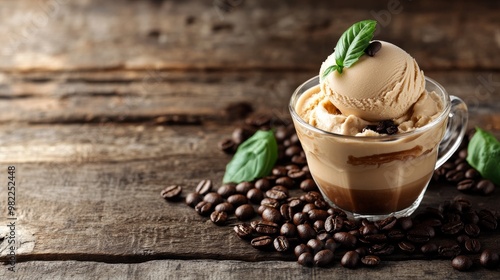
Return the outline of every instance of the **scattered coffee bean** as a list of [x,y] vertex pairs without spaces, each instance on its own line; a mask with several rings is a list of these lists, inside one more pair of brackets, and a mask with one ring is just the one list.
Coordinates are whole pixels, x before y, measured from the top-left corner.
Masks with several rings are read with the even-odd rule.
[[382,45],[379,41],[372,41],[364,51],[368,56],[372,57],[381,49]]
[[464,255],[459,255],[452,259],[452,267],[457,270],[462,271],[466,271],[470,269],[473,263],[471,259],[468,257]]
[[271,208],[278,209],[280,205],[280,204],[276,199],[270,198],[265,198],[261,200],[261,205]]
[[317,239],[310,239],[307,243],[307,245],[311,250],[313,253],[314,254],[315,254],[320,251],[323,250],[324,246],[324,243],[321,241]]
[[313,266],[314,262],[313,256],[312,254],[308,252],[304,252],[299,256],[297,261],[300,265],[305,266]]
[[271,189],[265,192],[266,196],[269,198],[275,199],[279,201],[284,200],[288,197],[287,193],[285,191],[277,189]]
[[274,239],[273,244],[276,251],[280,252],[284,252],[288,250],[289,248],[289,243],[288,239],[284,236],[279,236]]
[[301,224],[308,223],[309,222],[309,218],[307,213],[301,212],[299,212],[295,214],[294,215],[292,219],[292,220],[295,225],[299,225]]
[[233,227],[233,229],[237,235],[239,237],[243,239],[247,239],[253,236],[253,229],[251,226],[251,225],[244,223],[246,224],[240,224]]
[[460,234],[462,235],[457,236],[457,242],[460,244],[464,244],[466,241],[470,239],[470,237],[469,236],[465,234]]
[[270,248],[271,247],[273,243],[273,239],[269,236],[260,236],[251,240],[250,244],[255,248],[262,250],[266,250]]
[[236,192],[240,194],[246,195],[248,191],[254,188],[254,184],[250,182],[243,182],[236,185]]
[[331,251],[327,249],[325,249],[318,252],[314,255],[314,262],[317,266],[321,267],[325,267],[329,265],[333,262],[334,257],[334,253]]
[[219,142],[218,141],[218,146],[220,150],[221,150],[225,153],[230,154],[234,153],[236,151],[237,145],[234,141],[233,139],[227,138],[228,139],[224,139]]
[[212,204],[212,205],[216,205],[223,202],[224,201],[223,199],[218,193],[214,192],[209,192],[211,193],[207,193],[203,198],[203,200]]
[[333,235],[333,239],[338,243],[339,243],[345,248],[354,248],[357,242],[357,238],[351,234],[347,232],[338,232]]
[[478,182],[476,188],[484,194],[487,195],[492,194],[495,189],[495,185],[489,180],[482,180]]
[[324,225],[326,223],[322,220],[316,220],[315,222],[314,220],[313,226],[314,230],[318,233],[323,233],[324,231]]
[[480,177],[480,175],[478,171],[472,168],[468,169],[465,173],[465,178],[470,179],[475,179],[479,177]]
[[471,253],[478,253],[481,249],[481,245],[479,240],[477,239],[470,239],[465,241],[464,246],[467,251]]
[[254,185],[255,187],[263,192],[267,191],[267,190],[271,189],[272,186],[270,181],[268,179],[262,178],[256,181]]
[[480,232],[480,227],[475,224],[466,224],[464,228],[465,233],[469,236],[474,237],[475,237],[479,236]]
[[200,201],[195,207],[195,211],[199,214],[203,216],[208,216],[212,211],[213,206],[212,203],[205,201]]
[[438,245],[434,243],[428,243],[421,246],[421,252],[425,255],[430,256],[434,255],[438,253]]
[[280,234],[286,237],[296,237],[297,235],[297,229],[295,225],[291,223],[287,222],[282,225],[280,229]]
[[255,231],[260,234],[273,235],[277,233],[279,229],[279,225],[273,222],[265,221],[260,221],[256,223],[255,227]]
[[457,190],[462,191],[467,191],[471,190],[476,187],[476,184],[474,180],[472,179],[466,179],[459,182],[458,182],[457,186]]
[[239,206],[238,206],[235,211],[235,216],[240,220],[248,220],[252,218],[255,214],[255,212],[253,206],[249,204],[244,204]]
[[236,194],[236,189],[234,184],[223,184],[216,192],[224,198],[226,198],[234,194]]
[[367,266],[372,267],[379,265],[381,261],[380,258],[380,257],[373,255],[367,255],[363,257],[362,256],[361,261],[362,263]]
[[226,212],[215,210],[217,211],[212,212],[212,213],[210,216],[211,221],[215,224],[221,226],[225,224],[227,220],[228,216]]
[[272,208],[268,208],[264,210],[261,215],[263,220],[272,222],[277,223],[279,223],[282,219],[282,217],[280,213],[277,209]]
[[203,200],[203,197],[199,194],[195,192],[192,192],[187,195],[185,199],[185,203],[189,206],[193,208],[200,202]]
[[223,202],[215,206],[215,211],[226,212],[227,214],[231,214],[234,213],[234,206],[231,204],[227,202]]
[[406,241],[402,241],[398,243],[398,247],[404,252],[406,253],[410,253],[410,254],[414,252],[415,250],[415,245],[414,245],[411,243]]
[[313,191],[317,191],[318,189],[317,185],[316,184],[313,179],[304,179],[300,184],[300,189],[305,192]]
[[459,220],[457,221],[453,221],[445,224],[441,227],[441,231],[445,234],[449,235],[453,235],[458,233],[463,230],[464,226],[463,223]]
[[492,269],[497,267],[499,263],[499,255],[491,250],[489,249],[485,249],[481,254],[479,259],[482,266]]
[[297,230],[299,237],[303,240],[308,240],[316,237],[316,233],[312,227],[308,224],[301,224],[297,225]]
[[310,220],[312,221],[323,220],[324,220],[329,216],[327,211],[319,209],[312,209],[307,212]]
[[429,232],[426,230],[418,228],[416,228],[408,231],[407,235],[407,239],[412,242],[417,243],[425,243],[429,241],[430,239]]
[[347,251],[344,255],[341,260],[341,265],[344,267],[348,268],[353,269],[357,267],[360,261],[360,257],[358,253],[355,251]]
[[237,207],[241,205],[249,203],[248,202],[248,200],[245,195],[241,194],[235,194],[233,195],[232,195],[227,198],[227,202],[231,203],[233,206]]
[[196,188],[196,192],[202,195],[206,195],[207,193],[211,192],[212,188],[212,181],[207,179],[205,180],[201,180],[198,184]]
[[182,187],[178,185],[167,186],[164,190],[161,191],[160,195],[165,199],[169,200],[173,200],[179,197],[182,191]]
[[461,252],[460,246],[457,244],[443,244],[439,246],[438,247],[438,254],[442,257],[448,258],[452,258],[458,256]]

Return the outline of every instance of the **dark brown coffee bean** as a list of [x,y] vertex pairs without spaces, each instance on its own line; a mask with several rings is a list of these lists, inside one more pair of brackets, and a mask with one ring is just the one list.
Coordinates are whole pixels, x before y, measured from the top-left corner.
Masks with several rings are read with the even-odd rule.
[[196,192],[202,195],[206,195],[208,193],[212,191],[212,181],[207,179],[205,180],[201,180],[198,184],[196,188]]
[[321,267],[325,267],[329,265],[333,262],[334,257],[334,253],[331,251],[327,249],[325,249],[318,252],[314,255],[314,262],[317,266]]
[[227,202],[223,202],[215,206],[215,211],[226,212],[228,214],[232,214],[234,212],[234,208],[233,205]]
[[282,177],[287,175],[288,169],[287,171],[286,167],[282,166],[277,166],[272,169],[272,174],[276,176]]
[[488,195],[492,193],[495,189],[495,185],[489,180],[483,179],[477,183],[477,189],[481,191],[483,194]]
[[289,192],[288,188],[285,187],[281,185],[276,185],[272,187],[271,190],[277,190],[282,192],[286,194],[288,199],[289,194]]
[[300,184],[300,189],[304,191],[305,192],[313,191],[317,191],[318,190],[317,186],[314,181],[313,179],[304,179]]
[[462,215],[462,219],[464,223],[474,224],[478,224],[479,220],[480,220],[479,217],[476,212],[467,212]]
[[203,216],[208,216],[212,211],[213,206],[212,203],[204,201],[200,201],[195,207],[195,211],[199,214]]
[[314,262],[313,256],[311,253],[307,252],[306,252],[304,253],[303,253],[299,256],[297,261],[300,265],[305,266],[313,266]]
[[172,185],[167,187],[163,190],[162,190],[160,194],[161,196],[162,197],[167,200],[173,200],[179,197],[182,191],[182,187],[179,185]]
[[282,225],[280,229],[280,234],[287,237],[296,237],[297,235],[297,229],[295,225],[291,223],[287,222]]
[[341,265],[344,267],[348,268],[353,269],[357,267],[360,261],[360,257],[358,253],[355,251],[349,251],[345,253],[341,260]]
[[360,227],[359,232],[360,230],[360,234],[364,236],[376,234],[378,233],[378,229],[377,228],[374,224],[368,224],[365,226]]
[[379,265],[381,261],[380,258],[380,257],[373,255],[367,255],[363,257],[362,256],[361,261],[362,263],[367,266],[372,267]]
[[268,208],[264,210],[262,214],[262,219],[266,221],[270,221],[276,223],[280,223],[280,222],[282,219],[282,217],[280,213],[277,209],[272,208]]
[[441,227],[443,223],[442,222],[440,219],[434,218],[427,218],[418,224],[419,227],[425,226],[426,227]]
[[241,194],[235,194],[233,195],[232,195],[227,198],[227,202],[232,204],[233,206],[237,207],[241,205],[249,203],[248,202],[247,197]]
[[275,189],[271,189],[265,192],[266,196],[269,198],[275,199],[279,201],[284,200],[287,198],[288,198],[288,194],[282,190]]
[[187,195],[185,199],[185,203],[189,206],[193,208],[200,202],[203,200],[203,197],[199,194],[195,192],[192,192]]
[[311,250],[313,253],[314,254],[315,254],[320,251],[323,250],[324,246],[324,242],[321,241],[317,239],[310,239],[307,243],[307,245]]
[[468,169],[465,173],[465,178],[470,179],[476,179],[480,177],[480,175],[478,171],[472,168]]
[[[328,203],[322,199],[317,199],[319,200],[314,201],[314,205],[315,205],[317,209],[325,210],[326,211],[329,207]],[[328,212],[327,213],[329,216]]]
[[319,233],[324,231],[324,226],[325,222],[322,220],[317,220],[313,223],[313,227],[316,232]]
[[285,151],[285,155],[289,157],[291,157],[295,155],[300,155],[301,151],[302,153],[302,148],[300,146],[296,145],[291,145],[293,146],[289,146]]
[[498,223],[495,217],[491,211],[484,209],[483,209],[478,212],[478,215],[480,219],[480,220],[478,224],[481,228],[488,230],[495,230],[497,227],[497,223]]
[[465,242],[466,241],[470,239],[470,237],[469,236],[465,234],[462,234],[456,237],[458,238],[456,239],[459,244],[464,244]]
[[311,253],[311,249],[305,244],[302,243],[302,244],[297,245],[294,249],[294,253],[297,258],[302,254],[308,252],[306,253]]
[[464,229],[464,227],[463,223],[459,220],[460,221],[455,221],[449,222],[443,225],[441,228],[442,233],[446,234],[447,235],[452,235],[456,234],[460,232]]
[[306,204],[305,204],[302,210],[302,212],[305,212],[306,213],[310,211],[311,210],[316,209],[316,207],[314,203],[308,203]]
[[282,142],[284,140],[288,137],[288,131],[286,127],[282,126],[278,127],[277,127],[275,131],[275,137],[278,142]]
[[255,231],[260,234],[271,235],[273,235],[277,233],[279,229],[279,225],[273,222],[265,221],[259,221],[255,226]]
[[[329,239],[333,237],[329,234],[330,233],[325,232],[322,230],[323,231],[319,231],[316,238],[319,240],[323,241],[324,242]],[[313,224],[313,227],[316,231],[316,228]]]
[[297,225],[297,231],[300,238],[300,239],[304,240],[308,240],[316,237],[316,233],[312,227],[308,224],[299,224],[301,225]]
[[468,169],[472,167],[466,162],[460,162],[462,163],[458,164],[457,163],[456,170],[464,172],[468,170]]
[[292,209],[290,209],[289,205],[285,203],[286,204],[282,204],[279,208],[279,213],[280,213],[283,220],[287,221],[291,221],[294,213]]
[[233,229],[237,235],[239,237],[243,239],[247,239],[253,236],[253,228],[248,224],[240,224],[235,226],[234,225]]
[[288,177],[281,177],[277,179],[276,180],[275,184],[277,185],[281,185],[289,189],[293,188],[295,184],[294,180]]
[[390,230],[387,234],[388,239],[391,241],[398,241],[402,240],[405,236],[405,235],[401,230],[393,229],[394,230]]
[[309,223],[309,217],[307,213],[301,212],[299,212],[295,214],[294,215],[292,219],[292,220],[295,225],[301,225],[299,224]]
[[300,169],[292,169],[287,172],[287,176],[292,179],[298,181],[300,181],[306,178],[307,173],[304,171]]
[[249,204],[244,204],[239,206],[238,206],[235,211],[235,216],[240,220],[248,220],[252,218],[255,214],[255,212],[253,206]]
[[387,236],[384,234],[370,234],[372,235],[368,235],[364,236],[364,239],[368,241],[370,243],[385,243],[387,240]]
[[364,51],[368,56],[372,57],[381,49],[382,45],[379,41],[372,41]]
[[335,252],[335,250],[341,246],[341,244],[336,242],[333,238],[330,238],[324,241],[324,248],[327,249],[332,250],[330,251]]
[[251,129],[247,127],[239,127],[235,129],[232,134],[232,139],[235,143],[237,145],[241,144],[243,142],[249,138],[254,133],[254,129]]
[[407,239],[412,242],[417,243],[425,243],[429,241],[430,239],[429,233],[427,230],[418,228],[416,228],[409,230],[407,233]]
[[303,207],[303,203],[300,199],[294,198],[295,199],[291,199],[288,204],[291,209],[296,212],[298,212]]
[[481,254],[479,259],[482,266],[486,267],[487,268],[493,269],[497,267],[499,263],[499,255],[491,250],[489,249],[485,249]]
[[254,185],[255,187],[263,192],[267,191],[267,190],[271,189],[272,185],[270,181],[267,179],[263,178],[258,180],[257,180]]
[[272,245],[273,243],[273,239],[269,236],[259,236],[261,237],[257,237],[251,240],[251,246],[258,249],[265,250],[269,249]]
[[458,182],[464,179],[465,176],[463,171],[455,170],[449,170],[445,175],[446,179],[451,182]]
[[478,253],[481,249],[481,244],[479,240],[477,239],[470,239],[465,241],[464,246],[467,251],[471,253]]
[[234,194],[236,194],[236,189],[234,184],[225,184],[218,188],[217,193],[223,197],[224,198],[226,198]]
[[252,188],[254,189],[251,189],[247,192],[247,196],[248,200],[249,200],[253,203],[257,204],[261,202],[264,196],[262,191],[256,188]]
[[288,239],[284,236],[279,236],[274,239],[273,244],[276,251],[280,252],[284,252],[288,250],[289,248],[289,243]]
[[340,232],[343,228],[344,223],[344,219],[340,216],[336,216],[330,215],[332,216],[327,217],[325,221],[325,230],[329,233],[333,233]]
[[415,250],[415,245],[414,245],[411,243],[406,241],[402,241],[398,243],[398,247],[404,252],[406,253],[410,253],[410,254],[414,252]]
[[338,232],[333,235],[333,239],[338,243],[340,243],[343,247],[348,248],[353,248],[356,246],[357,242],[357,238],[351,234],[346,232]]
[[457,244],[443,244],[438,246],[438,254],[442,257],[449,258],[453,258],[457,256],[461,253],[461,249],[459,245]]
[[375,223],[379,230],[382,230],[387,231],[392,229],[395,225],[397,221],[396,217],[392,216],[389,217],[384,219],[376,222]]
[[422,244],[421,251],[424,255],[428,255],[428,256],[437,254],[438,250],[438,245],[434,243],[428,243],[423,245]]
[[219,149],[225,153],[230,154],[234,153],[236,150],[237,146],[233,139],[227,138],[228,139],[224,139],[218,142],[218,145]]
[[368,251],[370,254],[379,255],[390,255],[394,253],[395,248],[393,245],[385,243],[380,243],[382,244],[375,244],[371,246],[368,250]]
[[461,271],[465,271],[469,270],[472,266],[473,263],[471,259],[468,257],[464,255],[459,255],[452,259],[452,267],[457,270]]
[[470,236],[473,237],[477,237],[480,233],[480,227],[475,224],[466,224],[464,228],[465,233]]
[[224,202],[224,200],[218,193],[214,192],[209,192],[211,193],[207,193],[204,197],[203,200],[212,204],[212,205],[216,205],[220,203]]
[[301,155],[296,155],[292,157],[291,162],[296,164],[303,165],[307,164],[307,161],[305,156]]
[[408,231],[409,229],[413,227],[413,220],[409,217],[402,217],[397,219],[400,226],[404,231]]
[[276,199],[269,198],[265,198],[261,201],[261,205],[272,208],[277,209],[279,208],[280,204]]
[[367,255],[368,251],[366,248],[367,247],[359,247],[354,250],[359,254],[360,257],[366,256],[364,255]]
[[225,224],[227,220],[228,216],[226,212],[220,211],[214,211],[210,216],[211,221],[215,224],[221,226]]
[[424,230],[428,233],[429,238],[431,238],[435,237],[435,232],[434,228],[426,225],[420,225],[416,228]]
[[467,191],[472,189],[475,188],[476,184],[474,180],[472,179],[466,179],[459,182],[458,182],[457,186],[457,190],[462,191]]
[[329,216],[327,211],[319,209],[312,209],[307,212],[311,221],[323,220],[323,221]]
[[242,182],[236,185],[236,192],[240,194],[246,195],[248,191],[254,188],[254,184],[250,182]]
[[357,223],[355,221],[351,220],[344,220],[343,224],[345,229],[349,231],[353,230],[357,230],[358,228]]

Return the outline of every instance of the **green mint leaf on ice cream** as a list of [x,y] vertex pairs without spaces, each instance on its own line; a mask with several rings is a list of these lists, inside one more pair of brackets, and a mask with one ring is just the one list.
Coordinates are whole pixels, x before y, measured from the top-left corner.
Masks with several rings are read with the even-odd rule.
[[354,24],[342,34],[336,45],[334,53],[336,65],[329,66],[322,74],[323,78],[332,72],[337,71],[342,74],[344,67],[350,67],[363,55],[365,50],[368,46],[373,37],[377,22],[373,20],[365,20]]
[[278,146],[272,130],[266,131],[260,130],[240,145],[231,161],[227,164],[225,174],[223,178],[223,183],[238,183],[246,181],[251,181],[257,178],[266,176],[270,173],[278,157]]
[[476,128],[476,132],[468,144],[468,151],[467,162],[473,167],[485,178],[490,180],[497,185],[500,185],[500,142],[491,134],[479,128]]

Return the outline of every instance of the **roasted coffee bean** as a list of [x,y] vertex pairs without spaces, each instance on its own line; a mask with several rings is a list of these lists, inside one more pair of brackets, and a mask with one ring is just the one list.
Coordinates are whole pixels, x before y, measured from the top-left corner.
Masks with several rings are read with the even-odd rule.
[[302,212],[308,213],[311,210],[316,209],[316,207],[314,203],[308,203],[306,204],[305,204],[302,210]]
[[255,248],[263,250],[269,249],[272,245],[273,243],[273,239],[269,236],[259,236],[261,237],[257,237],[251,240],[251,246],[253,246]]
[[234,211],[234,206],[231,204],[227,202],[223,202],[215,206],[215,211],[227,212],[226,213],[228,214],[232,214]]
[[464,227],[463,223],[459,220],[460,221],[455,221],[449,222],[443,225],[441,228],[442,233],[446,234],[447,235],[452,235],[456,234],[460,232],[464,229]]
[[218,142],[218,145],[219,149],[225,153],[230,154],[234,153],[236,151],[237,145],[234,141],[233,139],[227,138],[228,139],[224,139]]
[[270,221],[275,223],[279,223],[282,219],[282,217],[280,213],[277,209],[272,208],[268,208],[264,210],[262,214],[262,219],[266,221]]
[[314,230],[318,233],[323,232],[325,231],[324,226],[325,222],[322,220],[316,220],[315,222],[314,220],[313,226]]
[[456,237],[458,238],[456,239],[459,244],[464,244],[465,242],[466,241],[470,239],[470,237],[469,236],[465,234],[462,234]]
[[363,257],[362,256],[361,261],[362,263],[367,266],[372,267],[379,265],[381,261],[380,258],[380,257],[373,255],[367,255]]
[[211,193],[207,193],[203,198],[203,200],[212,204],[212,205],[216,205],[220,203],[224,202],[224,200],[218,193],[214,192],[209,192]]
[[364,255],[367,255],[368,251],[366,248],[367,247],[359,247],[354,250],[359,254],[360,257],[366,256]]
[[289,189],[293,188],[295,184],[294,180],[289,177],[281,177],[277,179],[276,180],[275,184],[277,185],[281,185]]
[[238,206],[235,211],[235,216],[240,220],[248,220],[252,218],[255,214],[255,212],[253,206],[249,204],[244,204],[239,206]]
[[291,157],[295,155],[300,155],[301,151],[302,153],[302,148],[300,146],[296,145],[290,145],[285,151],[285,155],[289,157]]
[[340,243],[343,247],[348,248],[353,248],[356,246],[357,242],[357,238],[351,234],[347,232],[338,232],[333,235],[333,239],[338,243]]
[[272,174],[276,176],[282,177],[287,175],[288,169],[287,171],[286,167],[282,166],[277,166],[272,169]]
[[425,255],[429,256],[437,254],[438,250],[438,245],[434,243],[428,243],[421,246],[421,252]]
[[398,243],[398,247],[404,252],[406,253],[410,253],[410,254],[414,252],[415,250],[415,245],[414,245],[411,243],[406,241],[402,241]]
[[234,225],[233,229],[237,235],[239,237],[243,239],[247,239],[253,236],[253,228],[248,224],[240,224],[235,226]]
[[478,211],[478,215],[480,219],[480,220],[478,224],[481,227],[487,230],[495,230],[497,227],[497,221],[495,217],[491,211],[485,209]]
[[273,244],[276,251],[280,252],[284,252],[288,250],[289,248],[289,243],[288,239],[284,236],[279,236],[274,239]]
[[434,218],[427,218],[418,224],[419,227],[425,226],[426,227],[441,227],[443,223],[442,222],[440,219]]
[[445,175],[445,177],[448,181],[453,182],[458,182],[464,179],[464,172],[457,170],[449,170]]
[[207,179],[205,180],[201,180],[198,184],[196,188],[196,192],[202,195],[205,195],[212,191],[212,181]]
[[306,178],[307,173],[304,171],[300,169],[292,169],[287,172],[287,176],[292,179],[295,180],[300,181]]
[[402,230],[407,231],[413,227],[413,220],[409,217],[400,217],[402,218],[398,218],[397,220]]
[[288,197],[288,195],[285,191],[277,189],[271,189],[265,192],[266,196],[269,198],[275,199],[279,201],[284,200]]
[[438,254],[442,257],[448,258],[452,258],[457,256],[461,253],[461,249],[459,245],[457,244],[443,244],[439,246],[438,247]]
[[308,252],[304,252],[299,256],[297,261],[300,265],[305,266],[313,266],[314,262],[313,256],[312,254]]
[[366,235],[365,234],[364,239],[371,243],[385,243],[387,240],[387,236],[384,234],[372,234],[370,235]]
[[333,238],[330,238],[324,241],[324,248],[327,249],[332,250],[330,251],[335,252],[335,250],[341,246],[341,244],[336,242]]
[[271,183],[268,179],[262,178],[256,181],[254,185],[255,187],[263,192],[264,192],[272,188],[272,184]]
[[212,211],[213,206],[212,203],[204,201],[200,201],[195,207],[195,211],[201,215],[206,216],[208,216]]
[[224,198],[226,198],[234,194],[236,194],[236,189],[234,184],[225,184],[218,188],[217,193],[223,197]]
[[473,237],[477,237],[480,233],[480,227],[475,224],[466,224],[464,228],[465,233],[470,236]]
[[307,212],[311,221],[324,220],[328,217],[328,212],[324,210],[318,209],[312,209]]
[[329,239],[333,237],[328,233],[323,231],[320,231],[317,235],[317,239],[322,241],[324,242]]
[[273,222],[265,221],[260,221],[256,223],[255,227],[255,231],[260,234],[271,235],[278,233],[279,229],[279,225]]
[[285,203],[286,204],[282,204],[279,208],[279,213],[280,213],[283,220],[287,221],[291,221],[294,213],[292,209],[290,209],[289,205]]
[[488,195],[492,193],[495,189],[495,186],[492,181],[484,179],[477,183],[477,189],[483,193],[483,194]]
[[309,217],[307,213],[301,212],[297,212],[299,213],[295,213],[292,219],[293,223],[296,225],[304,224],[305,223],[309,223]]
[[376,222],[375,225],[379,228],[377,229],[387,231],[392,229],[395,225],[397,221],[396,217],[392,216],[391,216],[387,218]]
[[243,127],[239,127],[235,129],[232,134],[232,139],[235,143],[237,145],[241,144],[243,142],[247,139],[253,134],[251,130]]
[[[316,207],[317,208],[323,210],[327,210],[329,207],[328,203],[322,199],[319,199],[315,201],[314,204]],[[329,216],[328,212],[327,213]]]
[[344,255],[341,260],[341,265],[344,267],[348,268],[353,269],[357,267],[360,261],[360,257],[357,251],[347,251]]
[[305,192],[313,191],[317,191],[318,189],[316,184],[313,179],[304,179],[300,184],[300,189],[304,191]]
[[294,249],[294,253],[297,258],[302,254],[308,252],[306,253],[311,253],[311,249],[305,244],[302,243],[302,244],[297,245]]
[[472,179],[466,179],[459,182],[458,182],[457,186],[457,190],[462,191],[467,191],[472,189],[476,187],[476,184],[474,180]]
[[325,221],[325,230],[329,233],[333,233],[340,232],[343,228],[344,223],[344,219],[343,218],[339,216],[335,216],[331,215],[332,216],[327,217]]
[[464,246],[467,251],[471,253],[478,253],[481,249],[481,244],[479,240],[477,239],[470,239],[465,241]]
[[185,203],[189,206],[194,208],[197,204],[203,200],[203,197],[199,194],[195,192],[192,192],[187,195],[185,199]]
[[462,215],[462,219],[464,223],[473,224],[478,224],[479,220],[480,220],[478,215],[474,212],[467,212],[469,213],[465,213]]
[[425,243],[429,241],[431,239],[427,230],[418,228],[415,228],[410,230],[407,233],[407,239],[412,242],[417,243]]
[[382,244],[375,244],[371,246],[368,250],[368,251],[370,254],[379,255],[390,255],[394,253],[395,248],[393,245],[385,243],[380,243]]
[[398,241],[402,240],[405,236],[405,235],[401,230],[393,229],[394,230],[390,230],[387,234],[388,239],[391,241]]
[[248,191],[254,188],[254,184],[250,182],[242,182],[236,185],[236,192],[240,194],[246,195]]
[[499,255],[491,250],[489,249],[485,249],[481,254],[479,259],[482,266],[492,269],[497,267],[499,263]]
[[270,198],[263,198],[261,202],[261,205],[272,208],[277,209],[279,208],[280,204],[276,199]]
[[288,132],[287,128],[283,126],[280,126],[275,129],[275,137],[278,142],[281,142],[287,138],[289,133]]
[[165,188],[165,189],[161,191],[160,195],[165,199],[169,200],[173,200],[179,197],[182,191],[182,187],[179,185],[172,185]]
[[465,173],[465,178],[470,179],[476,179],[481,176],[480,175],[478,171],[472,168],[468,169]]
[[245,122],[248,126],[249,125],[256,127],[260,127],[261,128],[269,125],[272,119],[268,114],[256,114],[246,119]]
[[261,215],[262,215],[263,211],[268,208],[267,206],[259,205],[257,211],[258,214]]
[[233,206],[237,207],[241,205],[246,204],[248,203],[248,199],[244,195],[240,194],[235,194],[233,195],[232,195],[227,198],[227,202],[231,203]]
[[323,250],[324,246],[324,242],[321,241],[317,239],[310,239],[307,243],[307,245],[311,250],[313,253],[314,254],[315,254],[320,251]]
[[301,240],[308,240],[316,237],[316,233],[312,227],[311,225],[307,224],[299,224],[301,225],[297,225],[297,232]]
[[433,227],[425,225],[419,225],[418,228],[424,230],[428,233],[429,238],[434,238],[435,236],[435,231]]
[[307,164],[307,161],[305,156],[301,155],[296,155],[292,157],[291,162],[296,164],[303,165]]
[[364,51],[368,56],[372,57],[381,49],[382,45],[379,41],[372,41]]
[[433,219],[431,218],[437,219],[442,221],[444,218],[442,211],[437,208],[430,207],[426,207],[425,211],[423,213],[426,219]]
[[314,262],[317,266],[321,267],[325,267],[329,265],[333,262],[334,257],[334,253],[331,251],[327,249],[325,249],[318,252],[314,255]]
[[458,163],[455,169],[459,171],[460,171],[464,172],[470,168],[472,167],[466,162],[463,162],[459,164]]
[[345,229],[349,231],[353,230],[358,229],[357,223],[355,221],[349,220],[344,220],[343,225]]
[[378,232],[378,231],[377,227],[373,224],[368,224],[365,226],[360,227],[359,232],[360,230],[361,235],[365,236],[370,235],[377,234]]
[[211,221],[215,224],[221,226],[225,224],[227,220],[228,216],[226,212],[215,210],[217,211],[212,212],[212,213],[210,216]]
[[473,263],[471,259],[468,257],[464,255],[459,255],[452,259],[452,267],[457,270],[461,271],[465,271],[469,270],[472,266]]
[[295,211],[299,211],[303,206],[303,204],[301,200],[299,199],[293,198],[295,199],[290,200],[288,204],[291,209]]
[[296,237],[297,235],[297,229],[295,225],[291,223],[287,222],[282,225],[280,229],[280,234],[287,237]]
[[256,188],[253,188],[248,191],[246,197],[247,195],[248,200],[252,202],[253,203],[257,204],[261,202],[264,196],[262,191]]

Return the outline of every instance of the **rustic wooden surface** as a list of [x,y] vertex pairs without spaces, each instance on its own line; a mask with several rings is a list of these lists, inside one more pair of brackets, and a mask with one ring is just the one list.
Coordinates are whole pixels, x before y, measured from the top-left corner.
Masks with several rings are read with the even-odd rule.
[[[327,1],[229,1],[232,5],[226,12],[211,1],[54,1],[0,1],[0,38],[3,42],[0,51],[0,168],[15,165],[17,169],[18,261],[15,274],[0,266],[0,277],[64,279],[141,278],[157,279],[166,278],[238,279],[249,275],[276,279],[305,278],[327,279],[334,275],[346,279],[373,278],[436,278],[457,279],[465,277],[496,279],[499,271],[480,269],[465,274],[454,271],[448,261],[400,260],[390,256],[381,268],[348,270],[336,265],[330,269],[302,268],[282,254],[258,252],[237,238],[230,227],[217,227],[181,203],[165,203],[158,194],[166,184],[184,184],[186,194],[202,179],[208,178],[220,183],[228,157],[217,149],[217,142],[228,136],[241,121],[227,112],[227,107],[240,102],[251,102],[257,112],[269,112],[282,119],[288,119],[287,102],[294,88],[309,77],[316,75],[319,64],[331,51],[336,39],[347,26],[358,20],[387,14],[378,37],[398,44],[415,57],[427,75],[442,83],[449,92],[464,99],[470,107],[470,126],[478,125],[500,136],[500,5],[497,1],[471,2],[401,1],[402,11],[390,14],[387,2],[363,1],[357,5]],[[460,194],[453,187],[432,183],[421,207],[432,206]],[[466,195],[477,206],[499,211],[500,190],[490,197]],[[500,251],[499,236],[490,234],[483,245]],[[0,259],[5,261],[6,241],[0,244]],[[5,207],[6,195],[3,188],[0,206]],[[0,180],[5,186],[6,173]]]

